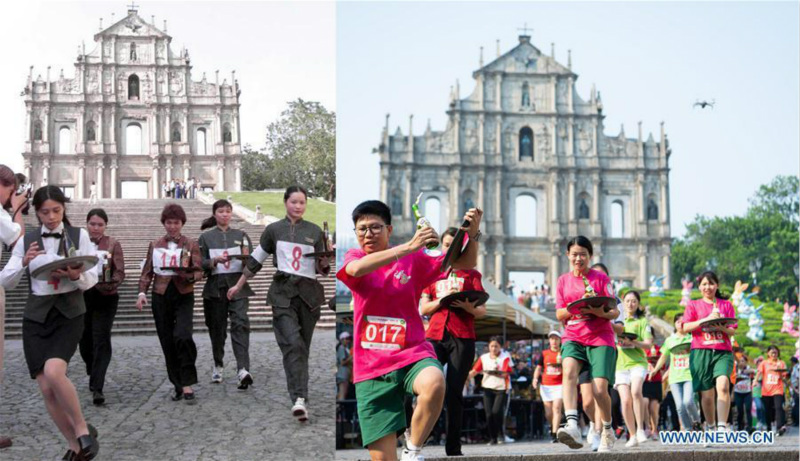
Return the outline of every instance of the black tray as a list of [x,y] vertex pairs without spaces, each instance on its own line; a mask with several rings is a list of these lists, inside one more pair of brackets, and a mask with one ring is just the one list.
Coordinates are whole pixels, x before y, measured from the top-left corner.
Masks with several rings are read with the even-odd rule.
[[188,273],[202,270],[201,268],[197,267],[176,267],[170,266],[168,267],[160,267],[159,269],[163,271],[168,271],[177,272]]
[[634,333],[630,332],[625,332],[619,335],[621,338],[625,338],[629,340],[637,340],[639,336]]
[[720,326],[727,326],[738,322],[738,319],[732,318],[720,317],[722,318],[713,319],[702,322],[700,324],[701,327]]
[[302,256],[310,258],[313,257],[317,257],[321,258],[330,257],[335,255],[335,250],[329,250],[327,251],[321,251],[317,252],[307,253]]
[[475,307],[481,306],[487,302],[489,298],[489,294],[483,291],[471,290],[455,293],[440,299],[440,306],[449,308],[455,301],[468,301],[475,304]]
[[596,297],[583,298],[568,304],[567,309],[572,315],[582,314],[581,309],[587,307],[596,307],[603,306],[605,312],[609,312],[612,309],[617,306],[617,302],[615,298],[603,296],[598,296]]
[[96,266],[99,260],[97,256],[86,255],[88,256],[76,256],[50,262],[39,267],[35,270],[31,272],[31,277],[35,278],[38,280],[49,280],[51,277],[51,272],[55,270],[71,267],[81,266],[81,272],[85,272]]

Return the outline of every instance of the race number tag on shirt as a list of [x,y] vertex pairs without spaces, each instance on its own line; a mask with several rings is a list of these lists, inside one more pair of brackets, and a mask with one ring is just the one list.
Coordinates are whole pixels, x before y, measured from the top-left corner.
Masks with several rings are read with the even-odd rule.
[[362,348],[366,349],[389,350],[400,350],[404,348],[406,335],[406,324],[405,320],[396,318],[377,316],[366,316],[364,326],[361,331],[360,343]]
[[573,316],[567,321],[567,325],[576,325],[589,320],[590,316],[589,314],[578,314]]
[[705,345],[723,344],[726,342],[727,338],[724,333],[718,331],[710,332],[704,331],[702,334],[702,344]]
[[740,393],[747,393],[751,391],[750,386],[750,381],[747,379],[743,380],[741,380],[736,383],[734,387],[735,391],[739,392]]
[[552,376],[555,375],[561,375],[562,373],[562,368],[560,365],[556,364],[547,364],[546,371],[547,374]]
[[778,384],[780,379],[780,375],[776,373],[767,373],[766,378],[766,384],[769,385],[776,385]]
[[180,266],[182,250],[179,248],[172,249],[166,248],[154,248],[153,250],[152,263],[154,272],[159,275],[166,276],[173,276],[177,274],[172,271],[161,269],[167,267],[176,267]]
[[314,247],[309,245],[282,241],[278,241],[275,256],[277,259],[278,269],[283,272],[314,279],[316,278],[315,263],[315,258],[307,257],[302,256],[305,254],[314,252]]
[[677,370],[685,369],[689,369],[689,354],[680,355],[680,356],[676,355],[673,362],[673,368]]
[[[235,259],[233,260],[229,260],[225,263],[217,263],[212,270],[212,274],[242,273],[242,261]],[[242,254],[240,247],[232,247],[225,249],[209,249],[209,255],[212,259],[216,257],[223,256],[238,255]]]
[[[43,296],[66,293],[76,290],[76,285],[67,278],[58,278],[54,277],[47,280],[41,280],[31,277],[31,290],[34,295]],[[29,262],[29,270],[32,272],[38,268],[46,264],[63,259],[63,257],[53,254],[46,253],[38,256]]]

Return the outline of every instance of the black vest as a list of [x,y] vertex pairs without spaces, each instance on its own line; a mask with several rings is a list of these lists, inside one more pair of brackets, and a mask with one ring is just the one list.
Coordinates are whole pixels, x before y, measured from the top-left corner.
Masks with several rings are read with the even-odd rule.
[[[55,308],[69,320],[85,313],[86,309],[82,290],[76,290],[66,293],[41,296],[33,294],[31,284],[29,284],[29,293],[24,312],[24,318],[40,323],[44,323],[51,309]],[[41,226],[25,234],[24,241],[24,250],[27,251],[33,242],[37,242],[40,249],[44,249],[41,233]],[[64,232],[68,235],[76,250],[79,249],[81,229],[64,225]],[[30,278],[29,267],[27,271]]]

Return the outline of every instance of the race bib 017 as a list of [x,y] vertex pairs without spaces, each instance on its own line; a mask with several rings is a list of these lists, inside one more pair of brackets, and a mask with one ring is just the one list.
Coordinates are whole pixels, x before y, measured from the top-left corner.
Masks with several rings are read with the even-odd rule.
[[[212,274],[242,273],[242,261],[235,259],[233,260],[229,260],[224,263],[219,263],[214,266],[213,265]],[[241,247],[232,247],[225,249],[209,249],[209,255],[211,259],[221,256],[241,255]]]
[[406,324],[405,320],[396,318],[376,316],[366,316],[364,325],[361,331],[360,344],[363,349],[388,350],[400,350],[404,348],[406,336]]
[[176,267],[180,266],[182,249],[178,248],[174,249],[162,248],[154,248],[153,250],[152,261],[153,269],[156,274],[163,276],[173,276],[177,274],[172,271],[161,269],[168,267]]
[[282,241],[279,241],[276,246],[276,252],[275,256],[277,259],[278,269],[283,272],[314,279],[316,278],[315,263],[315,258],[302,256],[305,254],[314,252],[314,247],[309,245]]

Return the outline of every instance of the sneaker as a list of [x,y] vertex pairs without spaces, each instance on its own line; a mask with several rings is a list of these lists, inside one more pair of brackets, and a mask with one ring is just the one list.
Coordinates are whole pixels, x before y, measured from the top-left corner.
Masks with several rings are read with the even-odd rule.
[[589,437],[587,437],[587,443],[589,443],[593,452],[597,452],[601,443],[601,441],[602,435],[597,433],[592,430],[593,431],[590,431],[591,442],[589,441]]
[[625,445],[626,448],[635,448],[639,446],[639,445],[638,441],[636,437],[631,437]]
[[307,408],[305,403],[305,399],[301,397],[298,397],[295,402],[291,410],[293,415],[298,421],[303,422],[308,421],[308,415]]
[[400,461],[424,461],[424,457],[421,452],[421,450],[415,450],[413,451],[408,449],[407,446],[404,446],[400,459]]
[[558,430],[557,435],[558,441],[568,446],[573,449],[579,449],[583,447],[581,434],[579,429],[575,426],[566,426]]
[[600,436],[600,441],[598,449],[598,453],[603,452],[610,452],[616,440],[613,433],[613,430],[604,430]]
[[504,435],[504,437],[503,441],[506,443],[514,443],[515,441],[516,440],[506,435]]
[[253,380],[251,375],[245,368],[239,369],[238,376],[239,382],[238,389],[242,390],[246,390],[251,384],[252,386]]
[[637,430],[635,438],[636,438],[638,443],[641,444],[645,443],[649,441],[649,438],[644,430]]
[[223,367],[218,367],[214,366],[212,370],[212,375],[211,382],[214,383],[222,383],[223,381]]

